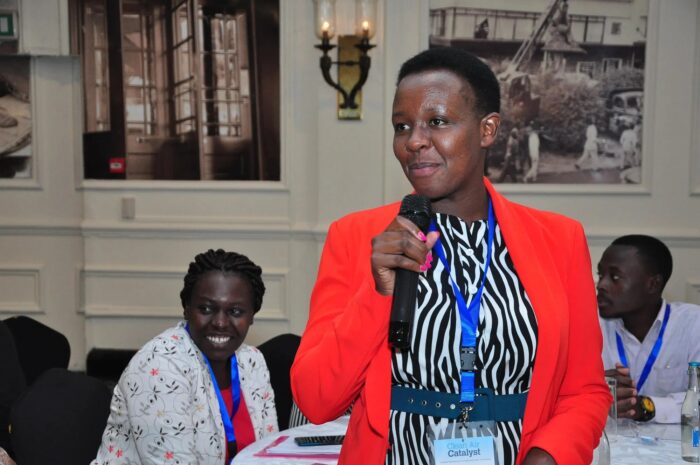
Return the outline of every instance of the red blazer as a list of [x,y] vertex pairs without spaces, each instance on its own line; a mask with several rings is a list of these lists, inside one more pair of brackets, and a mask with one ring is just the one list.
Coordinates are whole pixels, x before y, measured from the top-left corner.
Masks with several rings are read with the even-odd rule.
[[[520,448],[516,464],[520,464],[531,447],[539,447],[550,453],[560,465],[588,465],[602,433],[611,398],[605,382],[601,356],[602,340],[598,322],[591,263],[583,229],[579,223],[557,214],[535,210],[508,201],[485,179],[485,184],[491,196],[496,216],[518,275],[532,303],[538,321],[538,341],[530,392],[525,412]],[[309,320],[291,371],[293,396],[303,413],[314,423],[322,423],[341,416],[351,402],[355,402],[338,464],[383,464],[388,446],[391,374],[391,351],[387,340],[391,299],[375,292],[370,262],[371,239],[385,229],[398,213],[399,202],[386,206],[351,214],[333,223],[329,228],[311,301]]]

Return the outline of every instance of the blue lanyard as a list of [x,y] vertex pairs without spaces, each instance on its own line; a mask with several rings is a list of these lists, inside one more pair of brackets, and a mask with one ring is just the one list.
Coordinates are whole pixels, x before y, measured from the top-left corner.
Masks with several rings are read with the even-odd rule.
[[[638,392],[641,392],[643,386],[657,358],[661,348],[664,335],[670,315],[670,305],[666,304],[663,322],[658,337],[648,357],[638,382],[637,387]],[[618,354],[622,365],[627,368],[629,367],[628,361],[625,354],[623,342],[620,335],[616,330],[616,339]]]
[[[462,332],[461,345],[463,349],[469,350],[475,353],[476,347],[476,332],[478,324],[481,299],[491,259],[495,227],[495,217],[491,201],[489,196],[488,205],[487,255],[480,286],[468,306],[453,277],[440,240],[436,242],[434,248],[443,266],[449,275],[450,281],[457,303],[459,310]],[[473,367],[467,367],[461,371],[461,387],[460,402],[474,402],[474,387],[475,383]],[[430,231],[437,231],[436,223],[431,220]]]
[[[229,415],[220,389],[211,365],[207,357],[202,353],[203,358],[207,364],[212,382],[217,396],[220,413],[224,426],[227,442],[230,443],[236,441],[232,420],[239,407],[240,401],[240,381],[238,371],[237,360],[235,352],[231,357],[230,361],[231,371],[231,386],[233,402],[232,414]],[[189,322],[185,327],[189,335]]]

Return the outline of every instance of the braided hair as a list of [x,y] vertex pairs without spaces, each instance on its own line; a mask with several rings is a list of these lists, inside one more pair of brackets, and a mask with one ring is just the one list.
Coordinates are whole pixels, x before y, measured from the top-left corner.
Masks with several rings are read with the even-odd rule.
[[265,288],[262,278],[262,269],[244,255],[234,252],[227,252],[221,249],[216,250],[210,249],[207,252],[196,255],[193,262],[189,264],[188,271],[184,278],[184,286],[180,293],[181,302],[184,309],[186,308],[190,301],[193,289],[200,277],[209,272],[214,271],[219,271],[225,274],[236,273],[245,278],[250,283],[253,294],[254,302],[254,312],[259,311],[261,307]]

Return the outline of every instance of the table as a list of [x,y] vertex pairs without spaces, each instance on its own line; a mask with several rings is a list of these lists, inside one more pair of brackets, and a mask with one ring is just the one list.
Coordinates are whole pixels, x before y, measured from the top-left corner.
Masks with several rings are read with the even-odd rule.
[[[680,424],[669,425],[647,424],[621,421],[616,437],[610,437],[611,457],[611,465],[686,465],[689,464],[681,459]],[[255,456],[283,436],[333,435],[344,434],[347,428],[349,416],[345,416],[331,422],[321,425],[308,424],[280,432],[257,441],[244,449],[234,459],[231,465],[256,465],[273,463],[277,465],[337,465],[337,459],[312,459],[268,457]]]
[[232,465],[256,465],[263,464],[288,465],[337,465],[337,458],[324,458],[306,459],[300,458],[260,457],[255,455],[261,452],[281,437],[288,436],[343,435],[347,429],[349,416],[344,416],[333,421],[320,425],[308,424],[282,431],[266,437],[248,446],[235,456]]
[[682,460],[680,439],[681,433],[680,424],[663,425],[652,423],[647,424],[621,420],[618,429],[618,434],[610,441],[611,455],[611,465],[686,465],[689,463]]

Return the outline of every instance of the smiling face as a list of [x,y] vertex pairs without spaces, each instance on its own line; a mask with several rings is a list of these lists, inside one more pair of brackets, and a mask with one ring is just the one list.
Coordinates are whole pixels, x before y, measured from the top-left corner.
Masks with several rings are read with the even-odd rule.
[[251,284],[238,273],[223,273],[219,271],[210,271],[200,276],[193,288],[190,300],[184,311],[184,315],[189,324],[190,334],[197,347],[203,352],[212,364],[226,362],[240,346],[246,337],[249,327],[253,324],[254,314],[254,302]]
[[430,198],[436,211],[440,211],[440,204],[453,202],[457,204],[462,200],[483,190],[483,180],[485,155],[482,151],[494,142],[500,120],[498,113],[492,113],[482,118],[475,113],[475,95],[470,85],[462,78],[448,70],[432,70],[408,75],[399,82],[393,103],[392,122],[394,129],[393,150],[408,179],[417,193]]
[[598,265],[598,285],[597,283],[599,315],[603,318],[622,318],[645,312],[650,303],[654,306],[660,297],[660,276],[649,272],[646,265],[641,259],[636,248],[632,246],[622,245],[613,245],[606,249]]

